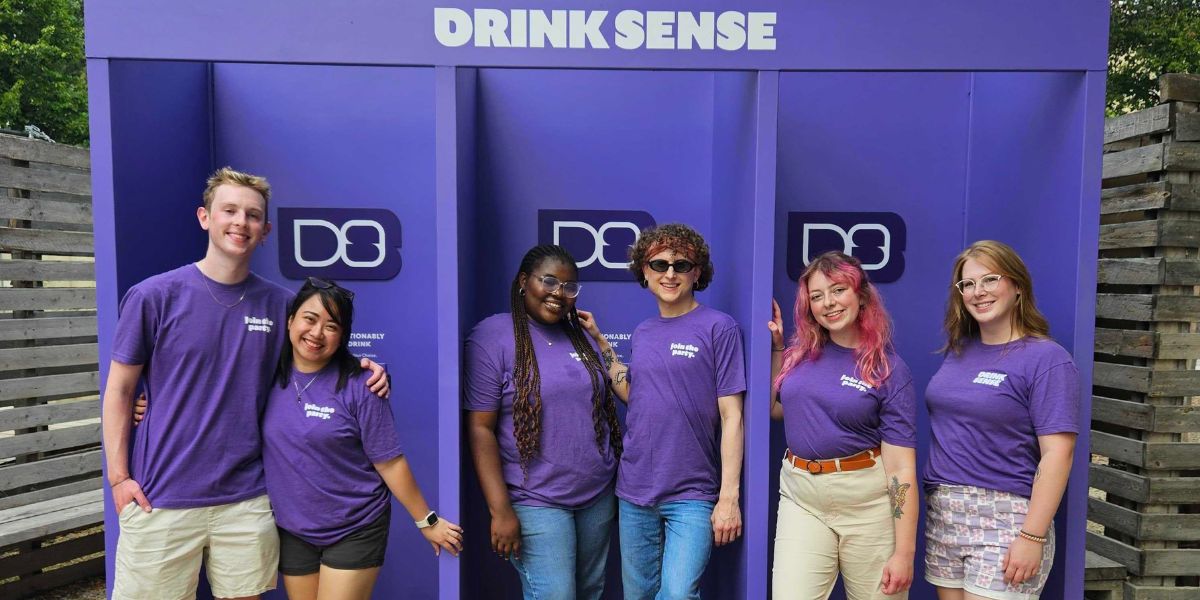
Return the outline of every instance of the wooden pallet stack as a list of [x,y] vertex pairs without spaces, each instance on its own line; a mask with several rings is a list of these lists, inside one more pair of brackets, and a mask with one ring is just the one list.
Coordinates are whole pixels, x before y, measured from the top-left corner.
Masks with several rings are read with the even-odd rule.
[[103,488],[100,472],[100,439],[93,248],[88,150],[0,134],[0,598],[20,598],[104,571]]
[[1200,598],[1200,404],[1200,371],[1196,370],[1200,351],[1200,149],[1200,75],[1165,75],[1160,81],[1161,105],[1108,120],[1105,127],[1094,384],[1090,487],[1102,491],[1089,499],[1089,520],[1103,529],[1089,528],[1087,548],[1124,566],[1130,575],[1124,589],[1127,600],[1179,600]]

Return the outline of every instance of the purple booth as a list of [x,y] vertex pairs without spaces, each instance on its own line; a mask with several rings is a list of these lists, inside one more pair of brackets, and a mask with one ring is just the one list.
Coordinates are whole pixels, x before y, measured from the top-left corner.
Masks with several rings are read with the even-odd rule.
[[[596,311],[620,352],[636,324],[655,312],[653,300],[624,273],[624,249],[648,224],[682,221],[697,227],[713,245],[716,279],[698,299],[731,314],[742,324],[747,350],[746,444],[742,491],[743,539],[714,553],[705,581],[706,598],[767,598],[783,430],[768,420],[770,298],[790,306],[802,262],[824,248],[849,248],[872,268],[896,321],[898,347],[922,390],[939,363],[940,325],[951,259],[970,241],[989,237],[1009,242],[1029,261],[1054,337],[1072,353],[1090,390],[1108,4],[1017,1],[1001,3],[659,0],[641,5],[586,1],[561,4],[382,2],[298,3],[285,1],[176,3],[94,0],[86,5],[101,362],[107,366],[119,298],[132,283],[201,257],[205,240],[193,217],[205,175],[225,163],[271,178],[274,232],[256,258],[255,271],[292,288],[307,274],[334,277],[356,289],[359,311],[354,350],[390,364],[403,381],[391,396],[402,440],[430,503],[467,529],[468,550],[460,559],[432,557],[426,542],[397,518],[376,598],[519,598],[517,577],[487,549],[488,520],[462,433],[460,369],[463,338],[477,320],[507,309],[507,284],[523,252],[535,243],[558,241],[577,255],[587,290],[579,306]],[[1082,598],[1088,438],[1085,425],[1065,500],[1058,516],[1059,549],[1046,598]],[[119,527],[111,508],[106,519],[110,570]],[[607,597],[619,598],[619,566],[613,546]],[[934,598],[918,567],[912,598]],[[920,456],[928,446],[928,423],[921,422]]]

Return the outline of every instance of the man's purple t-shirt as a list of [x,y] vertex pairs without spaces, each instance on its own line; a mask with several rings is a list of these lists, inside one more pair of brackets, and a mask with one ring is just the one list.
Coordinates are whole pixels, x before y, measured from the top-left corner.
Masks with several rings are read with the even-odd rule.
[[1069,353],[1051,339],[1027,338],[1003,345],[986,345],[977,340],[969,341],[959,356],[949,352],[926,389],[926,403],[930,414],[931,444],[925,472],[925,486],[948,485],[967,485],[1008,492],[1027,498],[1031,495],[1033,478],[1041,457],[1037,436],[1079,431],[1080,382],[1077,370]]
[[892,371],[885,381],[874,387],[864,382],[857,369],[855,351],[830,342],[825,344],[818,359],[803,362],[788,373],[779,390],[784,412],[784,427],[788,445],[794,454],[805,459],[821,460],[845,457],[879,446],[881,441],[897,446],[912,448],[916,446],[915,422],[916,418],[915,395],[908,366],[895,354],[889,351],[887,359]]
[[678,500],[717,500],[720,488],[720,416],[717,398],[745,392],[744,358],[740,328],[731,316],[702,305],[683,315],[671,318],[656,317],[646,320],[636,328],[631,341],[629,408],[616,490],[618,497],[636,505],[651,506]]
[[515,344],[511,314],[501,313],[484,319],[473,329],[466,342],[466,382],[464,408],[471,411],[488,412],[499,411],[497,433],[503,475],[513,504],[545,507],[574,508],[584,506],[611,488],[617,465],[608,444],[608,434],[605,428],[603,454],[596,445],[592,406],[593,390],[592,379],[563,328],[558,325],[543,325],[531,319],[528,324],[541,381],[540,390],[542,402],[540,452],[528,463],[528,478],[522,473],[513,424]]
[[228,286],[206,278],[194,263],[147,279],[130,288],[121,303],[111,359],[123,364],[144,366],[142,375],[148,403],[145,419],[133,432],[130,472],[155,508],[195,508],[236,502],[265,494],[259,425],[266,389],[276,364],[286,328],[283,318],[293,293],[252,273],[243,283]]
[[331,364],[313,375],[293,370],[287,387],[271,386],[262,425],[267,488],[278,526],[316,546],[328,546],[379,518],[390,505],[390,492],[374,466],[402,455],[390,402],[371,393],[365,383],[371,372],[365,371],[348,379],[343,390],[335,391],[338,375],[337,365]]

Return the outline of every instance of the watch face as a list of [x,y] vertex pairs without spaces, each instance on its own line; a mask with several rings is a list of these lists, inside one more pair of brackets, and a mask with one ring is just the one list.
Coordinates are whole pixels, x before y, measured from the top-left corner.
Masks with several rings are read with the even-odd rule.
[[437,514],[433,512],[431,512],[428,518],[428,526],[432,526],[436,524],[439,520]]

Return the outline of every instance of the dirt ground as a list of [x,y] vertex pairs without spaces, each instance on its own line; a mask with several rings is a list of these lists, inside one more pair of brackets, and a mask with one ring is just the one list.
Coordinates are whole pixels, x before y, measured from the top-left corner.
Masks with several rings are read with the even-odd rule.
[[30,597],[42,600],[105,600],[105,580],[103,576],[99,576],[83,580]]

